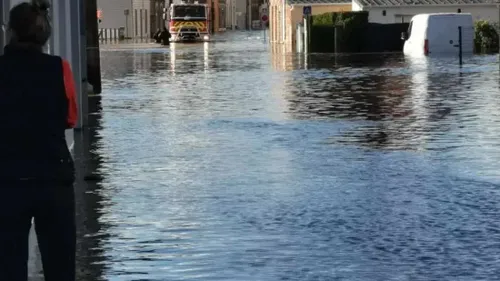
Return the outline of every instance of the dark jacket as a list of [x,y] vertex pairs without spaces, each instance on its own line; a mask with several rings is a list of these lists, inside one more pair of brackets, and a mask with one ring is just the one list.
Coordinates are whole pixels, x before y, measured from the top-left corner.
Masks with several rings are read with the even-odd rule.
[[5,182],[27,180],[66,182],[74,182],[74,163],[66,143],[65,130],[70,127],[68,123],[69,108],[65,85],[62,58],[45,54],[34,48],[8,45],[4,50],[4,55],[0,56],[0,186]]
[[163,45],[169,45],[170,41],[169,40],[171,36],[170,32],[166,28],[164,29],[163,30],[160,35],[161,41]]

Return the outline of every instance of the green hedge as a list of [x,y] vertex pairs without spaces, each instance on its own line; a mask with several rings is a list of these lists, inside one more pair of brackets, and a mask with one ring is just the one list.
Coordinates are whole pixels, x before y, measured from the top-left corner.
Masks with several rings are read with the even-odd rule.
[[327,26],[331,27],[334,26],[332,13],[323,13],[325,14],[316,15],[312,16],[312,26]]
[[366,11],[362,11],[358,12],[343,12],[333,13],[332,16],[332,20],[335,26],[342,26],[343,28],[354,27],[360,27],[365,26],[368,22],[368,12]]
[[319,15],[312,16],[312,26],[340,26],[344,27],[355,26],[362,26],[368,23],[368,12],[364,11],[358,12],[339,12],[327,13]]
[[491,53],[499,51],[499,37],[496,26],[490,22],[483,20],[481,20],[474,23],[475,35],[474,39],[475,51],[479,53]]

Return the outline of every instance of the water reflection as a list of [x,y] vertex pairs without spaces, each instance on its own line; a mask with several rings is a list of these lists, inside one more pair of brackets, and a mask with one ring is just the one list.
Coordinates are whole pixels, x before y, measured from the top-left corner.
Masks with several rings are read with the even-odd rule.
[[294,70],[296,67],[300,69],[303,67],[300,67],[301,57],[305,57],[301,54],[297,54],[293,56],[286,52],[281,44],[277,44],[275,45],[271,45],[271,63],[273,68],[278,71],[289,71]]
[[204,42],[203,45],[204,52],[203,53],[204,69],[205,75],[208,72],[209,68],[209,48],[210,44],[208,42]]
[[[353,143],[381,148],[396,149],[421,149],[430,133],[442,133],[452,124],[442,121],[453,112],[450,104],[460,100],[467,104],[469,89],[476,87],[470,84],[477,73],[473,71],[475,67],[460,69],[454,59],[439,61],[422,58],[405,58],[399,55],[382,56],[378,55],[314,55],[296,56],[294,62],[287,58],[274,63],[275,67],[281,62],[280,71],[287,71],[291,68],[303,70],[288,72],[285,83],[288,94],[289,113],[295,118],[329,118],[354,120],[377,121],[346,131],[344,135],[331,138],[336,143]],[[304,57],[309,57],[310,71],[305,71]],[[274,56],[275,61],[280,56]]]
[[[170,45],[170,67],[172,75],[175,76],[180,74],[185,75],[194,74],[197,69],[198,71],[199,60],[199,56],[198,52],[201,46],[202,50],[203,48],[202,65],[203,66],[200,70],[207,74],[212,65],[210,63],[210,43],[205,42],[200,44],[178,44],[178,43]],[[179,69],[183,71],[179,73],[178,71],[175,71]]]
[[170,64],[172,75],[175,76],[176,72],[175,74],[176,62],[176,58],[177,54],[176,49],[177,44],[172,44],[170,47]]
[[[87,252],[103,262],[85,266],[93,269],[95,278],[118,280],[477,280],[494,280],[498,274],[497,242],[500,237],[496,215],[499,211],[500,115],[496,109],[500,105],[497,58],[489,56],[469,58],[461,68],[455,60],[414,60],[398,55],[294,55],[269,48],[255,33],[235,32],[227,40],[208,44],[181,44],[165,48],[148,47],[138,50],[128,49],[103,52],[104,84],[102,124],[96,133],[100,138],[94,152],[103,156],[99,170],[106,176],[97,187],[96,207],[101,213],[89,215],[98,222],[87,232],[103,234],[86,243],[102,252]],[[127,72],[120,75],[116,65],[128,67]]]

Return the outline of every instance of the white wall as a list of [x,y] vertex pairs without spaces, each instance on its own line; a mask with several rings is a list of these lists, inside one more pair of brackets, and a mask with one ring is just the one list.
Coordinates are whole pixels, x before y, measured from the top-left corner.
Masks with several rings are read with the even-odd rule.
[[237,23],[236,6],[236,0],[227,0],[226,3],[226,10],[227,8],[226,17],[226,28],[229,29],[234,29],[234,27]]
[[[369,21],[377,23],[396,23],[396,18],[400,15],[410,16],[423,13],[437,13],[456,12],[460,8],[463,13],[471,13],[475,21],[482,19],[497,22],[499,21],[498,10],[494,4],[490,6],[477,6],[473,7],[469,6],[460,6],[438,7],[434,7],[430,6],[426,7],[404,7],[382,8],[373,8],[369,9]],[[383,10],[386,10],[386,16],[383,16]],[[366,6],[364,10],[367,10]]]
[[[128,18],[128,27],[127,24],[127,16],[125,16],[125,10],[131,10],[132,4],[132,0],[97,0],[97,8],[102,10],[103,17],[101,23],[99,24],[99,28],[116,28],[125,27],[127,32],[131,25],[132,21],[130,15]],[[128,34],[125,35],[128,36]]]
[[[133,13],[131,18],[133,19],[132,28],[131,28],[134,32],[133,37],[139,38],[137,37],[149,38],[150,31],[151,1],[149,0],[133,0]],[[142,14],[140,13],[142,9]],[[126,1],[128,0],[121,0]]]
[[[99,24],[99,28],[117,28],[124,27],[126,37],[136,38],[137,37],[143,37],[148,38],[151,31],[150,29],[151,9],[151,0],[97,0],[98,9],[101,9],[103,17],[101,23]],[[129,10],[129,15],[125,16],[125,10]],[[141,9],[142,11],[142,17],[141,14]]]
[[247,12],[246,0],[233,0],[235,1],[236,15],[236,24],[238,27],[238,29],[243,30],[246,28],[246,10]]

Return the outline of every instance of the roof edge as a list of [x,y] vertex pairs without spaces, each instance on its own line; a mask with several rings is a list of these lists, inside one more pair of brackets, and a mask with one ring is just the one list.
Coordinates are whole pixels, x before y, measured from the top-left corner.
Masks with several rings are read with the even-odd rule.
[[351,3],[347,2],[345,3],[301,3],[293,4],[287,3],[288,5],[295,6],[333,6],[339,6],[352,5]]
[[423,4],[411,5],[363,5],[360,1],[354,0],[352,0],[358,3],[360,7],[365,8],[393,8],[400,7],[404,8],[409,7],[440,7],[461,6],[471,6],[476,7],[487,6],[492,6],[496,7],[500,4],[496,3],[488,3],[468,4],[427,4],[421,5]]
[[323,6],[328,5],[352,5],[352,1],[347,1],[343,3],[334,2],[330,3],[313,3],[315,2],[309,3],[290,3],[290,0],[283,0],[285,1],[287,5],[302,6],[310,6],[314,5],[318,6],[319,5]]

